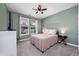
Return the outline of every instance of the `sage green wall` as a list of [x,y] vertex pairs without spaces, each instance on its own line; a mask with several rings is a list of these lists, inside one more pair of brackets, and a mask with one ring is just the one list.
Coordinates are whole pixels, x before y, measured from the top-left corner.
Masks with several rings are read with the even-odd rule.
[[42,31],[42,25],[40,24],[42,24],[41,20],[38,20],[38,33],[41,33]]
[[[25,17],[31,19],[36,19],[34,18],[25,16],[25,15],[20,14],[13,12],[11,12],[11,21],[12,25],[11,23],[12,30],[13,29],[17,31],[17,38],[20,38],[20,33],[20,28],[19,30],[20,23],[19,25],[20,19],[19,18],[20,16]],[[42,32],[41,31],[41,20],[37,20],[38,22],[38,33]],[[29,35],[25,35],[21,37],[22,38],[27,38],[31,35],[30,34],[29,32]],[[30,21],[29,19],[29,23],[30,25]],[[28,30],[30,31],[30,29]],[[29,25],[29,27],[30,27],[30,26]]]
[[66,33],[67,37],[68,36],[67,42],[69,43],[78,45],[78,6],[74,6],[76,7],[73,7],[69,9],[65,10],[54,15],[48,17],[44,19],[42,19],[42,24],[43,28],[46,27],[44,28],[49,28],[51,25],[52,27],[56,25],[58,28],[63,27],[68,28],[67,32]]
[[12,29],[17,31],[17,38],[19,38],[19,15],[15,13],[11,13],[11,27]]
[[6,4],[0,3],[0,29],[1,31],[9,29],[8,28],[8,11],[5,5]]

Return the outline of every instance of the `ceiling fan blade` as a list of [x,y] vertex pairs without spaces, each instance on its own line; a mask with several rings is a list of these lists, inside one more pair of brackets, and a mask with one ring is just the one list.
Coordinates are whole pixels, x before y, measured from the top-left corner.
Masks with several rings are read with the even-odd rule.
[[41,5],[38,5],[39,8],[41,8]]
[[45,9],[40,9],[43,11],[47,10],[47,8],[43,8]]
[[37,10],[36,15],[38,12]]
[[38,5],[38,10],[41,10],[41,5]]
[[37,9],[32,9],[35,10],[39,10]]

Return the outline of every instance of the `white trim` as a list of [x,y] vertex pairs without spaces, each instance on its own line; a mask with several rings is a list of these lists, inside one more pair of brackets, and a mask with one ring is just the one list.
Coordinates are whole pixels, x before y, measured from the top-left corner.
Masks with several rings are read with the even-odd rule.
[[[20,19],[19,23],[20,27],[19,25],[20,33],[20,39],[21,37],[21,36],[25,35],[29,35],[29,18],[25,18],[27,19],[28,19],[28,33],[26,34],[21,34],[21,23],[20,25],[22,16],[20,16],[20,18],[18,19]],[[22,17],[24,18],[26,17]]]
[[79,46],[74,44],[68,43],[67,42],[68,45],[76,47],[79,47]]

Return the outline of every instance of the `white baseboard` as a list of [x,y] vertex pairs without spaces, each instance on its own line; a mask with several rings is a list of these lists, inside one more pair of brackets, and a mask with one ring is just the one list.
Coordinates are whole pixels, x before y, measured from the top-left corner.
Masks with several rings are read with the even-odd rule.
[[68,43],[67,42],[68,45],[76,47],[79,47],[79,46],[74,44]]

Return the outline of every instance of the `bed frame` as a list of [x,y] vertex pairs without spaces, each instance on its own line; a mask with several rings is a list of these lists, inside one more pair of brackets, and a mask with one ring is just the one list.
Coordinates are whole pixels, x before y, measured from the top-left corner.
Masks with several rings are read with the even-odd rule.
[[52,47],[56,44],[57,44],[57,42],[45,50],[43,51],[36,47],[35,44],[30,43],[33,45],[33,46],[41,52],[43,53]]

